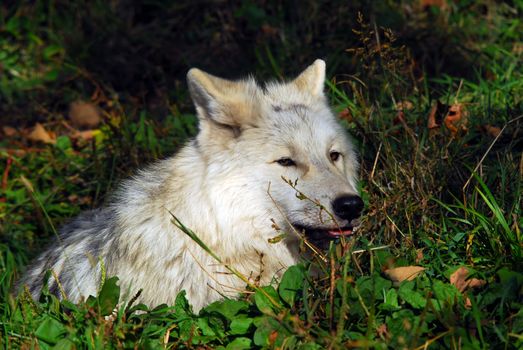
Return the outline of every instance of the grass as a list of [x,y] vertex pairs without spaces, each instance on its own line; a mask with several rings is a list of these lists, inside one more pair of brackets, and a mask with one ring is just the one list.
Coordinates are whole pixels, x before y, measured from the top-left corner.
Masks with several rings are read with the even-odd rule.
[[[196,121],[189,108],[186,93],[179,92],[179,103],[169,105],[168,116],[158,121],[147,108],[136,109],[103,85],[105,121],[97,138],[83,143],[66,136],[59,122],[64,118],[50,109],[48,126],[61,135],[55,145],[28,145],[22,134],[0,140],[0,159],[2,174],[0,209],[0,343],[6,348],[201,348],[244,349],[256,348],[489,349],[523,349],[523,247],[521,206],[523,167],[521,124],[523,112],[523,72],[517,43],[521,43],[522,21],[510,11],[521,13],[523,6],[517,2],[511,7],[507,4],[488,8],[491,17],[470,15],[480,7],[450,3],[451,12],[435,7],[429,12],[412,13],[438,19],[424,29],[410,19],[404,22],[408,32],[385,30],[362,17],[354,23],[358,41],[344,54],[357,61],[352,72],[339,71],[328,83],[328,93],[332,103],[357,144],[362,161],[360,186],[366,207],[359,235],[354,239],[332,247],[325,260],[316,261],[324,275],[312,279],[309,262],[289,268],[278,286],[248,286],[248,292],[237,300],[225,300],[211,304],[195,315],[181,292],[174,304],[150,308],[141,304],[118,305],[119,289],[116,276],[107,276],[98,294],[77,305],[57,299],[45,289],[38,301],[12,293],[13,283],[33,256],[54,236],[54,228],[83,209],[99,206],[119,181],[144,163],[170,154],[196,132]],[[59,91],[51,73],[67,61],[67,49],[58,47],[51,37],[42,43],[28,35],[28,41],[0,41],[12,59],[0,58],[10,73],[0,81],[0,91],[8,103],[18,106],[18,99],[29,88],[32,102],[40,92],[34,86],[49,86],[53,92]],[[412,63],[417,56],[407,43],[433,26],[433,36],[452,34],[450,41],[460,56],[476,55],[469,65],[473,73],[462,76],[433,68],[445,62],[445,57],[431,56],[433,75]],[[271,45],[257,47],[256,56],[260,69],[282,75],[290,68],[284,62],[290,48],[273,51]],[[415,280],[398,283],[388,279],[383,272],[396,266],[423,266],[425,270]],[[8,29],[21,37],[28,31],[38,31],[33,22],[9,22]],[[444,117],[459,104],[458,121],[450,126],[445,123]],[[27,80],[29,73],[17,76],[11,72],[15,70],[38,72],[39,81]],[[454,280],[464,266],[469,282]],[[242,8],[256,18],[256,6]],[[476,288],[465,286],[475,279],[483,282]],[[427,127],[431,114],[437,126]],[[67,70],[83,71],[70,63]],[[188,235],[194,233],[179,223]]]

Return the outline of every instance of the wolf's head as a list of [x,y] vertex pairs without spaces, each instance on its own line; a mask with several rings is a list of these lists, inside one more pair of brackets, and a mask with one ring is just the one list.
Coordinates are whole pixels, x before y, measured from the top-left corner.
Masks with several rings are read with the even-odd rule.
[[325,77],[325,62],[318,59],[294,80],[287,82],[273,82],[260,86],[251,78],[239,81],[231,81],[218,78],[196,69],[191,69],[188,74],[188,84],[200,121],[200,131],[196,139],[198,146],[207,159],[208,168],[214,169],[208,175],[223,188],[217,189],[222,199],[229,198],[234,204],[221,202],[223,206],[235,205],[233,212],[241,213],[255,225],[271,227],[270,219],[287,232],[303,232],[312,242],[321,247],[327,247],[329,241],[352,233],[364,205],[356,189],[358,163],[353,147],[344,130],[337,122],[327,103],[323,90]]

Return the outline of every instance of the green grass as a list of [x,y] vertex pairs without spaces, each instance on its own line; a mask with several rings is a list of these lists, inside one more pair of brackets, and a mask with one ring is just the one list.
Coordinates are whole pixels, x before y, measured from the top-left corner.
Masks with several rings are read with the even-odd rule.
[[[0,139],[1,189],[0,220],[0,343],[5,348],[211,348],[234,349],[266,348],[303,349],[346,348],[395,349],[523,349],[523,245],[521,205],[523,178],[522,134],[523,112],[523,82],[522,53],[515,45],[523,40],[523,23],[517,13],[523,11],[521,2],[497,5],[450,3],[450,13],[434,7],[430,12],[413,12],[396,34],[366,21],[364,17],[354,21],[358,40],[347,54],[341,47],[331,61],[341,62],[348,57],[356,62],[352,72],[338,71],[328,84],[329,98],[356,142],[362,161],[360,186],[366,207],[359,235],[354,239],[332,247],[325,260],[313,262],[323,275],[312,279],[310,262],[288,269],[278,286],[246,286],[248,292],[236,299],[213,303],[195,315],[181,292],[174,305],[163,305],[152,309],[142,304],[118,305],[119,289],[116,276],[107,276],[99,294],[77,305],[58,300],[45,289],[38,301],[31,300],[25,293],[14,295],[11,287],[31,258],[55,235],[55,228],[82,210],[101,205],[117,183],[146,162],[169,155],[198,130],[185,90],[177,87],[177,103],[170,103],[168,115],[158,121],[148,109],[137,109],[101,83],[99,88],[108,96],[103,106],[108,117],[97,140],[77,142],[62,134],[55,145],[34,145],[21,156],[7,151],[27,147],[22,137]],[[66,50],[53,35],[32,36],[27,33],[40,33],[41,22],[6,20],[0,12],[0,21],[18,41],[0,37],[0,62],[8,72],[0,81],[0,94],[7,103],[18,106],[25,91],[34,103],[29,110],[43,107],[37,102],[43,87],[69,98],[80,93],[70,86],[62,88],[51,72],[62,69],[86,79],[86,71],[71,63]],[[261,71],[285,76],[292,69],[287,62],[292,46],[258,45],[255,57]],[[428,47],[432,39],[447,35],[460,58],[469,59],[466,77],[438,67],[448,61]],[[453,136],[441,121],[449,105],[460,103],[466,110],[467,128]],[[382,271],[395,267],[415,265],[426,268],[418,278],[397,284],[386,278]],[[459,267],[466,267],[470,277],[485,281],[481,287],[460,291],[450,280]],[[423,67],[414,67],[408,42],[418,35],[427,41],[419,41],[419,49],[434,54]],[[440,105],[435,114],[441,126],[428,130],[428,116],[438,100]],[[46,99],[46,110],[53,124],[64,117],[50,107],[54,102]],[[485,131],[488,124],[503,131],[497,138]],[[258,19],[255,3],[241,8]],[[427,16],[434,21],[413,20],[417,16]],[[483,5],[491,16],[480,16]],[[179,222],[186,234],[196,236]],[[37,79],[28,79],[35,70]]]

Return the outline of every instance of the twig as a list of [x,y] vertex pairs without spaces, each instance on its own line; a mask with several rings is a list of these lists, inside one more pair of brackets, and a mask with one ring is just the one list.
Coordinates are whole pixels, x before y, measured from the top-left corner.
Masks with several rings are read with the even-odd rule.
[[[227,288],[233,291],[240,293],[244,293],[247,291],[246,290],[227,285],[223,283],[222,283],[208,271],[192,252],[190,249],[186,249],[192,257],[202,270],[213,280],[219,285],[222,287]],[[222,264],[216,264],[214,265],[221,266],[222,266]]]
[[380,154],[383,143],[381,141],[379,146],[373,165],[372,170],[370,175],[370,179],[372,180],[374,176],[376,167],[377,166],[377,162]]
[[422,345],[414,349],[416,350],[427,349],[429,345],[438,339],[454,331],[453,330],[452,328],[442,333],[433,338],[428,340]]
[[1,188],[5,191],[7,189],[8,181],[8,177],[12,163],[13,161],[11,156],[9,156],[6,161],[6,166],[3,173],[2,180],[2,184]]
[[522,118],[523,118],[523,114],[507,122],[500,131],[486,151],[472,172],[462,189],[462,192],[464,192],[467,186],[468,186],[474,175],[478,169],[482,164],[482,163],[490,151],[501,135],[508,125]]
[[[303,234],[296,229],[288,219],[281,209],[272,196],[270,192],[270,189],[271,183],[269,182],[267,193],[269,197],[272,201],[276,208],[280,213],[291,229],[291,230],[295,232],[296,235],[302,239],[302,240],[309,249],[324,262],[327,262],[327,258],[315,247],[311,244]],[[283,180],[287,182],[285,179]]]
[[330,323],[330,329],[333,330],[334,326],[334,312],[335,308],[334,301],[334,295],[336,278],[335,271],[335,260],[333,254],[331,254],[330,259],[330,283],[329,300],[331,309],[330,316],[329,325]]
[[456,93],[456,95],[454,99],[454,103],[457,104],[458,98],[462,88],[463,84],[463,79],[461,79],[459,84],[458,89]]
[[170,211],[168,211],[172,218],[172,223],[188,236],[206,252],[219,263],[237,277],[253,289],[261,293],[271,302],[273,306],[277,308],[281,308],[280,304],[270,295],[263,289],[256,286],[245,276],[231,265],[226,263],[207,246],[192,230],[187,227]]
[[388,245],[384,245],[382,246],[374,247],[369,249],[365,249],[357,250],[353,251],[352,254],[358,254],[370,251],[372,251],[376,250],[385,249],[391,247]]

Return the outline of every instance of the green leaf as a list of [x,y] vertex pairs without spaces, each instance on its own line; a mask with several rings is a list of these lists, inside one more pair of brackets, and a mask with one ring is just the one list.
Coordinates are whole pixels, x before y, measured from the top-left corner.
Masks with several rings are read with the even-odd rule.
[[510,283],[515,283],[518,285],[523,285],[523,274],[515,271],[510,270],[506,268],[501,268],[497,273],[498,276],[500,280],[500,283],[503,285]]
[[231,300],[227,299],[222,301],[218,301],[211,304],[204,308],[203,312],[211,313],[215,312],[223,316],[229,320],[233,320],[238,313],[238,312],[243,311],[248,309],[248,303],[244,301],[236,300]]
[[461,293],[459,291],[454,285],[448,284],[438,280],[435,280],[432,286],[432,289],[434,293],[434,297],[439,301],[445,302],[451,305],[454,304],[457,299],[461,297]]
[[391,288],[385,294],[385,296],[384,303],[379,306],[379,309],[383,310],[387,310],[391,311],[399,309],[398,296],[398,294],[395,289]]
[[212,328],[209,323],[210,321],[210,319],[204,318],[199,318],[196,323],[202,332],[203,335],[206,336],[216,336],[216,333]]
[[230,323],[231,334],[245,334],[253,323],[253,319],[251,318],[236,318]]
[[251,346],[252,342],[250,339],[244,337],[240,337],[235,339],[227,345],[226,350],[238,350],[251,349],[252,345]]
[[58,137],[57,137],[55,146],[59,149],[64,151],[71,148],[72,147],[71,142],[68,136],[62,135]]
[[403,282],[398,290],[398,294],[400,297],[402,299],[413,307],[419,309],[425,308],[427,301],[425,297],[419,292],[413,289],[414,282]]
[[256,290],[254,297],[256,305],[262,313],[267,314],[273,315],[275,310],[280,306],[279,299],[278,295],[274,287],[270,286],[266,286],[260,288]]
[[192,311],[188,301],[187,302],[186,294],[185,290],[181,290],[183,291],[179,292],[175,300],[175,313],[178,315],[188,314],[192,314]]
[[74,349],[76,348],[74,342],[71,340],[67,338],[66,338],[59,340],[53,348],[53,350],[67,350]]
[[180,338],[184,340],[193,339],[194,341],[195,330],[197,326],[196,322],[194,320],[190,319],[186,319],[179,322],[179,327],[178,325]]
[[269,335],[279,327],[274,327],[271,321],[275,321],[272,318],[265,316],[261,317],[255,319],[254,322],[256,329],[255,333],[253,338],[255,345],[265,347],[269,345]]
[[54,81],[58,78],[59,72],[59,70],[57,69],[52,69],[44,74],[43,79],[46,81]]
[[285,327],[279,320],[270,316],[256,317],[253,322],[256,327],[256,330],[253,338],[255,345],[276,348],[281,347],[281,346],[285,340],[286,345],[288,338],[294,335],[290,333],[289,328]]
[[65,333],[67,332],[65,326],[57,320],[51,317],[52,316],[47,316],[43,321],[38,327],[35,333],[36,337],[41,340],[52,345],[56,344]]
[[106,279],[102,287],[98,296],[98,304],[100,308],[100,313],[103,315],[108,315],[112,313],[116,306],[118,302],[120,294],[120,288],[117,284],[118,280],[118,277],[112,277],[107,279]]
[[[302,345],[297,349],[304,350],[318,350],[323,349],[326,347],[319,345],[321,344],[311,343],[307,343]],[[287,344],[287,341],[286,342]]]
[[285,302],[291,306],[294,305],[295,300],[298,289],[299,290],[302,288],[305,276],[302,266],[291,266],[284,274],[278,288],[279,293],[281,297]]
[[48,60],[54,56],[54,55],[63,53],[63,51],[64,51],[62,47],[57,45],[48,45],[43,51],[43,57],[47,60]]
[[376,299],[379,300],[383,300],[384,296],[384,291],[389,290],[392,288],[392,282],[389,280],[382,277],[378,274],[373,274],[372,276],[374,283],[374,294]]
[[[420,316],[415,315],[414,311],[407,309],[403,309],[392,313],[392,316],[386,316],[385,320],[388,330],[390,334],[396,337],[400,336],[404,338],[404,342],[408,342],[411,337],[416,335],[411,331],[416,329],[419,333],[426,332],[426,327],[424,324],[421,328],[417,328],[420,323]],[[392,349],[398,348],[393,346]]]

